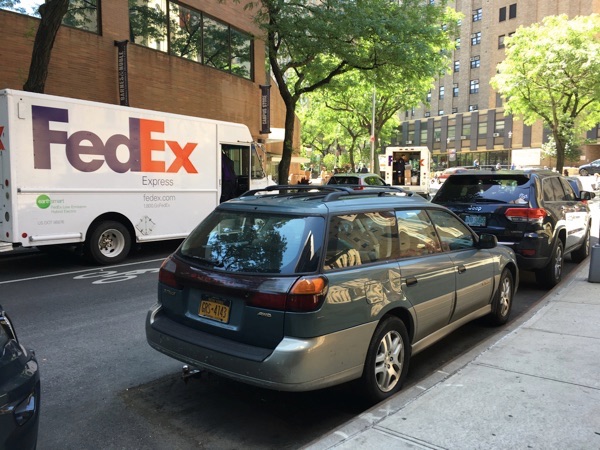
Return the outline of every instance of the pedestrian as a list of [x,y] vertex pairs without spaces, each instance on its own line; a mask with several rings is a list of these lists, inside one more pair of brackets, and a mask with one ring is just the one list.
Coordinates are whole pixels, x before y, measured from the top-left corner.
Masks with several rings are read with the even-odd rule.
[[393,180],[392,185],[404,185],[404,176],[405,166],[404,155],[400,156],[401,155],[396,154],[392,169],[393,169]]
[[499,161],[496,165],[496,170],[500,170],[502,167]]
[[222,170],[222,181],[220,203],[225,202],[237,196],[237,177],[235,171],[235,166],[233,161],[222,151],[222,158],[221,162]]

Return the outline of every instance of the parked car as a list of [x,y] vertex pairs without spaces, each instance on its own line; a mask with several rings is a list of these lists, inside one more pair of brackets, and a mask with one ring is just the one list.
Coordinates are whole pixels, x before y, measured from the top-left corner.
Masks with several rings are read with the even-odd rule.
[[589,164],[581,165],[578,170],[580,175],[583,176],[587,176],[591,174],[600,174],[600,159],[593,161]]
[[437,178],[440,183],[445,181],[450,175],[457,173],[465,173],[474,168],[460,167],[452,167],[446,169],[441,172]]
[[365,399],[381,401],[399,390],[406,377],[410,357],[477,317],[488,316],[494,324],[504,324],[508,319],[519,278],[514,251],[498,245],[494,235],[476,235],[460,218],[443,206],[432,204],[419,196],[408,196],[391,187],[357,190],[344,186],[294,186],[272,186],[260,191],[252,191],[218,206],[162,265],[159,273],[158,301],[147,314],[146,336],[151,347],[183,362],[249,384],[284,391],[304,391],[317,389],[359,379]]
[[554,287],[562,278],[564,256],[569,253],[575,262],[579,262],[589,256],[591,217],[587,201],[592,198],[590,192],[582,191],[576,194],[566,178],[556,172],[531,170],[513,170],[509,171],[474,171],[450,176],[434,196],[432,202],[446,206],[457,214],[478,233],[489,233],[495,235],[500,243],[509,246],[515,251],[520,269],[535,271],[537,282],[546,287]]
[[37,361],[33,352],[22,346],[17,338],[13,324],[4,310],[0,305],[0,449],[35,449],[37,442],[40,402],[40,378]]
[[386,186],[387,184],[381,176],[371,173],[338,173],[331,176],[326,185],[349,185],[362,187],[365,186]]

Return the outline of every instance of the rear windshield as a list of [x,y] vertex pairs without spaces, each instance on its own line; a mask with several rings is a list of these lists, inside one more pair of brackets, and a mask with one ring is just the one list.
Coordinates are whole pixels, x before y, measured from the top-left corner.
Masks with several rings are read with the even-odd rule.
[[322,244],[325,222],[322,217],[293,216],[216,210],[203,221],[188,237],[183,243],[179,251],[182,256],[196,260],[198,264],[217,270],[224,270],[229,272],[252,273],[293,274],[317,271]]
[[529,193],[530,181],[529,177],[523,175],[505,174],[493,174],[491,175],[465,175],[451,176],[444,182],[435,196],[432,202],[439,203],[457,202],[476,203],[529,203]]
[[330,179],[328,184],[339,184],[352,185],[356,185],[360,183],[359,178],[354,176],[335,176]]

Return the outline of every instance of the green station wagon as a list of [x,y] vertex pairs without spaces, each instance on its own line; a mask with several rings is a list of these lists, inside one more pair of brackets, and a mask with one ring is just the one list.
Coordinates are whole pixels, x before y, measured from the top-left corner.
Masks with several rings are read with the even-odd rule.
[[178,250],[163,263],[159,275],[158,301],[147,314],[146,331],[148,343],[159,351],[195,367],[258,386],[285,391],[313,390],[359,379],[366,399],[380,402],[400,389],[406,376],[411,355],[417,353],[469,321],[487,315],[495,325],[507,322],[518,283],[518,270],[513,250],[499,245],[493,235],[476,235],[460,218],[447,209],[393,187],[371,188],[359,191],[340,186],[272,186],[264,190],[248,192],[241,197],[219,205],[184,241]]

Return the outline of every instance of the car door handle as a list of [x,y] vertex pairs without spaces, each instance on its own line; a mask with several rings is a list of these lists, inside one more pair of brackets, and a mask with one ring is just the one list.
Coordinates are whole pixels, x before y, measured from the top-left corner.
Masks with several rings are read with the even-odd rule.
[[457,268],[458,273],[462,273],[466,272],[467,269],[466,268],[464,265],[459,265]]
[[417,284],[417,282],[418,282],[416,277],[409,277],[407,278],[406,279],[406,284],[407,286],[411,286]]

